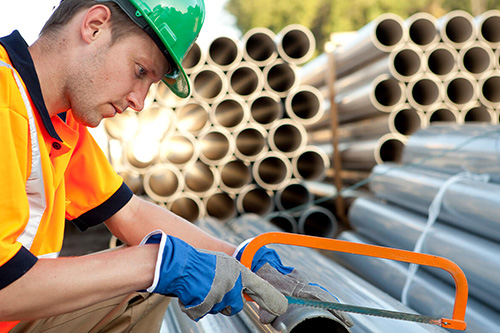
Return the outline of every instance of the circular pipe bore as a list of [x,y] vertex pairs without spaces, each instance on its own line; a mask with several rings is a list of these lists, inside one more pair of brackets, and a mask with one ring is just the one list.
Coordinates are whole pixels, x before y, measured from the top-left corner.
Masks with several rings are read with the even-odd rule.
[[185,182],[185,191],[189,191],[201,197],[207,196],[214,192],[217,188],[219,181],[220,176],[218,172],[214,166],[210,166],[200,161],[196,161],[194,164],[184,170],[183,171],[184,178]]
[[302,85],[290,93],[285,100],[285,108],[286,112],[289,117],[305,126],[314,124],[324,117],[325,112],[324,103],[324,98],[320,91],[316,88],[311,86]]
[[279,228],[285,232],[293,233],[297,233],[298,229],[297,226],[297,222],[294,217],[290,214],[286,212],[282,211],[278,212],[274,212],[266,216],[265,219],[272,224]]
[[320,147],[311,145],[303,148],[297,155],[293,157],[291,161],[292,165],[292,171],[295,178],[300,179],[312,181],[313,180],[321,180],[325,178],[326,170],[330,169],[330,160],[327,154]]
[[377,164],[382,164],[386,162],[402,163],[402,156],[406,141],[404,137],[398,135],[392,134],[386,134],[378,140],[377,146],[375,150],[375,160]]
[[468,104],[472,103],[476,101],[478,96],[477,89],[477,85],[475,80],[472,76],[462,72],[458,74],[453,78],[444,82],[445,93],[444,97],[445,103],[450,103],[460,109]]
[[275,42],[274,40],[276,36],[274,32],[266,28],[258,27],[250,30],[242,36],[242,42],[244,46],[243,51],[243,58],[247,61],[253,62],[258,66],[263,67],[276,59],[278,55]]
[[479,97],[480,101],[486,106],[492,108],[498,108],[500,105],[500,71],[492,71],[485,75],[483,79],[479,80],[479,90],[480,88]]
[[177,129],[181,132],[187,132],[196,135],[204,129],[210,125],[209,118],[210,106],[205,101],[201,100],[190,99],[187,103],[181,106],[175,110],[176,118]]
[[500,25],[500,10],[489,10],[480,15],[476,17],[476,24],[478,28],[478,39],[488,44],[491,49],[497,49],[500,45],[500,32],[498,28]]
[[235,145],[234,140],[229,131],[221,127],[210,127],[198,135],[199,154],[199,158],[203,163],[211,165],[223,164],[230,159],[233,154]]
[[182,63],[182,65],[186,73],[186,74],[190,74],[200,69],[205,64],[206,56],[197,42],[195,42],[186,56]]
[[184,186],[183,177],[180,171],[174,166],[167,164],[157,164],[147,170],[144,176],[144,188],[146,193],[149,197],[157,202],[167,202],[176,198],[182,190]]
[[218,167],[220,174],[220,188],[228,193],[235,194],[240,192],[242,188],[248,184],[252,181],[252,177],[250,164],[239,159],[234,159],[222,165],[219,165]]
[[214,39],[210,44],[208,49],[207,58],[207,63],[215,66],[219,68],[224,71],[226,71],[238,65],[242,58],[242,51],[238,45],[238,42],[234,39],[226,36],[222,36]]
[[494,124],[498,124],[498,119],[495,114],[495,112],[491,109],[487,108],[479,103],[469,108],[462,110],[461,113],[463,117],[463,123],[477,122],[481,122]]
[[209,65],[204,65],[202,69],[198,72],[192,73],[190,77],[192,82],[192,96],[204,100],[208,103],[212,103],[218,98],[226,94],[227,90],[227,78],[223,71],[219,68],[215,66]]
[[390,113],[389,118],[389,124],[392,132],[406,136],[409,136],[421,128],[426,127],[426,119],[424,113],[416,110],[410,107],[407,107],[400,110],[395,111]]
[[262,216],[267,214],[273,211],[274,207],[273,196],[273,192],[262,188],[254,184],[250,184],[244,187],[239,195],[238,195],[236,203],[237,205],[237,209],[240,214],[253,213]]
[[249,108],[246,102],[242,98],[237,95],[231,95],[227,95],[223,98],[212,104],[212,111],[209,116],[213,124],[219,126],[223,127],[229,131],[233,131],[238,128],[245,125],[249,118]]
[[333,213],[329,210],[325,208],[318,206],[312,206],[303,211],[300,216],[298,222],[298,229],[300,233],[312,236],[317,236],[322,237],[329,238],[333,237],[336,233],[338,229],[338,223]]
[[139,126],[137,117],[137,113],[133,111],[126,110],[126,111],[112,118],[108,118],[104,119],[104,127],[106,132],[111,138],[116,139],[122,141],[128,141],[132,139],[136,134],[138,130]]
[[309,29],[301,25],[293,24],[285,27],[279,32],[276,38],[277,40],[276,44],[278,53],[282,59],[289,63],[300,65],[309,60],[312,56],[316,47],[315,37]]
[[374,79],[372,83],[373,88],[370,92],[370,99],[375,108],[383,112],[389,112],[393,110],[398,106],[402,104],[406,98],[405,93],[405,87],[404,83],[399,81],[392,77],[388,75],[383,74]]
[[416,44],[417,46],[423,50],[427,49],[439,41],[439,36],[437,30],[437,19],[433,15],[423,12],[422,12],[411,15],[405,22],[408,27],[409,40]]
[[425,63],[422,51],[416,47],[411,44],[407,44],[399,49],[392,52],[389,56],[389,60],[391,72],[395,78],[401,81],[407,82],[415,75],[423,72]]
[[297,180],[291,180],[287,185],[280,189],[276,191],[274,198],[276,207],[281,211],[286,211],[292,215],[297,215],[304,210],[311,204],[313,200],[313,196],[303,184]]
[[423,110],[425,111],[442,102],[442,88],[440,82],[430,76],[426,74],[424,74],[416,78],[407,85],[408,92],[407,94],[409,103],[413,108]]
[[472,15],[462,10],[455,10],[450,12],[438,19],[438,29],[442,40],[446,43],[457,49],[459,49],[476,38],[476,32],[474,20]]
[[288,158],[284,154],[277,152],[270,152],[263,157],[255,161],[252,170],[253,177],[257,184],[263,188],[273,190],[277,190],[285,186],[291,178],[292,171],[291,170],[291,164]]
[[429,124],[437,122],[442,122],[461,123],[460,118],[461,118],[457,109],[444,105],[432,110],[427,111],[426,115],[427,119],[427,123]]
[[286,97],[289,91],[293,88],[298,84],[296,70],[292,64],[284,62],[282,59],[278,59],[265,67],[263,71],[264,77],[264,85],[265,89],[273,92],[277,94],[281,97]]
[[282,118],[284,113],[284,107],[280,97],[276,94],[271,92],[265,91],[253,98],[248,101],[248,105],[250,110],[250,119],[255,122],[261,125],[265,128],[269,128],[275,121]]
[[275,122],[273,126],[269,129],[268,138],[268,144],[272,151],[276,151],[282,153],[287,157],[292,157],[296,155],[298,151],[306,145],[307,141],[307,133],[304,127],[299,123],[291,119],[282,119]]
[[258,66],[252,63],[248,62],[241,62],[237,67],[232,69],[227,72],[227,76],[229,84],[229,92],[232,93],[237,94],[247,99],[258,94],[262,91],[263,85],[263,76],[262,72]]
[[235,148],[234,153],[236,157],[244,161],[254,161],[258,158],[262,156],[268,151],[267,138],[267,131],[261,126],[257,124],[248,124],[248,125],[234,132],[233,135],[235,144]]
[[212,194],[207,197],[203,199],[206,209],[206,215],[217,219],[222,222],[225,222],[237,216],[237,212],[235,198],[227,193],[221,191]]
[[467,46],[463,48],[459,51],[459,65],[460,70],[466,72],[470,74],[475,78],[479,78],[486,72],[493,69],[495,61],[495,55],[492,49],[485,43],[477,41],[471,45]]
[[191,134],[187,132],[181,134],[178,132],[162,140],[160,147],[160,161],[166,163],[170,163],[181,169],[195,162],[198,157],[198,146],[195,137]]
[[444,43],[438,43],[436,46],[426,51],[427,59],[427,66],[428,70],[437,76],[442,80],[445,80],[446,78],[454,75],[458,69],[458,58],[459,58],[457,50],[450,46]]
[[167,208],[173,213],[191,222],[195,222],[205,216],[205,207],[201,199],[194,195],[190,193],[184,192],[181,196],[167,203]]

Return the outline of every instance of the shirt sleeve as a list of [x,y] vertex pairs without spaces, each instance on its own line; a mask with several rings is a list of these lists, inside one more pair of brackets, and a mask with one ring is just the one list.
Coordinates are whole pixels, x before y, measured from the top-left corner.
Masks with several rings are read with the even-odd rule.
[[79,140],[65,174],[66,192],[67,205],[66,210],[66,218],[71,221],[82,231],[102,223],[122,208],[132,197],[133,193],[123,181],[123,180],[115,171],[98,145],[85,126],[78,126],[68,111],[67,120],[68,123],[78,127],[79,135]]

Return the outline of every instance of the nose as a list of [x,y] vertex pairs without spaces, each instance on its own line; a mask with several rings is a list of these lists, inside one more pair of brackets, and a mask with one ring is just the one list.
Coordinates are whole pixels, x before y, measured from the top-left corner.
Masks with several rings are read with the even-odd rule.
[[127,97],[127,101],[129,105],[129,107],[137,111],[141,111],[144,107],[144,103],[150,86],[146,86],[146,87],[142,86],[144,87],[138,87],[129,93]]

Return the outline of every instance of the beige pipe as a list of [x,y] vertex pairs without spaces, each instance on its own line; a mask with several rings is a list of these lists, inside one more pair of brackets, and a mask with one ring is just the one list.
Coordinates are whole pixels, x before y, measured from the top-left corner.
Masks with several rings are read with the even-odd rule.
[[462,10],[455,10],[446,14],[438,19],[438,30],[441,38],[444,42],[457,49],[462,47],[475,40],[477,36],[476,25],[472,15]]
[[280,97],[276,94],[272,92],[267,91],[263,91],[259,95],[248,100],[248,104],[250,113],[250,121],[257,123],[265,128],[269,128],[275,121],[282,118],[284,113],[284,106],[282,102]]
[[187,192],[183,192],[179,197],[167,203],[166,207],[172,212],[177,215],[184,218],[189,221],[194,223],[206,216],[205,207],[201,199],[197,196],[191,193]]
[[476,81],[473,76],[464,71],[456,73],[454,77],[447,80],[443,82],[444,94],[444,100],[445,104],[450,105],[456,107],[460,110],[466,108],[470,105],[475,103],[478,98],[478,86]]
[[264,80],[264,88],[269,91],[276,93],[279,97],[286,97],[286,95],[298,85],[296,65],[286,62],[281,59],[278,59],[273,62],[265,66],[263,70]]
[[399,110],[395,110],[389,114],[389,128],[392,133],[399,134],[407,137],[411,135],[421,128],[427,127],[427,119],[423,111],[413,109],[410,105],[405,105],[405,107]]
[[151,140],[150,136],[141,135],[143,136],[137,136],[123,145],[124,151],[125,161],[125,165],[141,173],[145,173],[148,168],[156,163],[158,158],[160,142],[156,140]]
[[227,78],[224,72],[218,67],[211,65],[204,65],[199,71],[191,74],[190,77],[192,84],[192,96],[196,98],[201,99],[208,103],[211,103],[227,93],[228,85]]
[[249,184],[242,189],[236,200],[237,210],[239,214],[253,213],[262,216],[266,215],[270,213],[274,210],[273,191],[264,189],[260,187],[255,184]]
[[165,84],[162,83],[157,85],[156,97],[156,101],[161,105],[168,108],[177,108],[188,102],[191,95],[186,98],[181,98],[174,94]]
[[291,162],[284,154],[277,152],[270,152],[263,157],[256,160],[253,165],[252,170],[253,178],[257,184],[263,188],[271,190],[277,190],[284,187],[291,178],[292,177]]
[[500,46],[500,32],[498,28],[500,25],[500,11],[496,9],[492,10],[489,10],[475,17],[475,23],[477,27],[477,35],[479,40],[488,44],[491,49],[498,49]]
[[206,58],[206,54],[197,42],[195,42],[186,56],[182,63],[182,65],[186,73],[186,74],[190,74],[199,70],[205,64]]
[[493,69],[495,62],[495,56],[494,52],[488,44],[483,42],[478,41],[474,41],[474,42],[465,46],[460,49],[459,54],[459,69],[463,72],[471,74],[475,79],[479,79],[487,72]]
[[154,140],[161,141],[166,136],[175,131],[176,123],[175,125],[176,118],[172,109],[164,107],[155,102],[149,107],[138,113],[139,130],[137,135],[140,136],[144,135]]
[[437,19],[431,14],[424,12],[419,12],[410,16],[409,18],[405,20],[405,24],[408,30],[408,34],[409,42],[413,43],[421,49],[426,50],[430,48],[434,45],[439,42],[439,37],[437,23]]
[[217,165],[220,175],[220,185],[221,190],[231,194],[236,194],[240,192],[243,187],[251,183],[252,177],[251,166],[249,162],[246,162],[236,158],[235,158],[222,165]]
[[476,122],[480,122],[494,124],[498,124],[498,118],[494,110],[483,105],[479,102],[476,102],[475,104],[467,108],[463,109],[460,113],[463,119],[464,123]]
[[303,211],[298,220],[298,232],[306,235],[330,238],[334,237],[339,229],[338,222],[334,215],[330,210],[323,207],[317,206],[312,206]]
[[105,130],[109,137],[124,142],[131,140],[136,134],[138,130],[139,126],[137,116],[137,112],[126,109],[123,113],[116,116],[112,118],[106,118],[103,122]]
[[236,204],[236,200],[234,195],[233,195],[220,190],[202,199],[203,202],[206,208],[206,216],[214,218],[221,222],[226,222],[236,217],[237,213]]
[[254,123],[250,123],[244,127],[237,130],[233,134],[235,145],[234,155],[239,159],[245,161],[252,162],[266,154],[268,150],[267,140],[268,132],[261,125]]
[[159,157],[161,162],[165,163],[169,163],[180,169],[188,167],[196,161],[199,155],[199,147],[194,136],[188,132],[175,132],[175,133],[163,139],[160,145]]
[[245,126],[249,119],[250,113],[249,106],[241,96],[234,94],[229,94],[218,100],[212,104],[212,111],[209,113],[209,117],[212,123],[216,126],[223,127],[232,132],[243,126]]
[[144,188],[147,195],[156,202],[168,202],[177,198],[180,194],[184,187],[184,180],[182,175],[178,168],[169,164],[157,164],[147,170],[144,176]]
[[220,181],[220,175],[218,171],[214,166],[208,165],[200,161],[197,161],[189,167],[182,171],[184,177],[185,183],[185,192],[190,192],[200,197],[204,197],[209,195],[216,191]]
[[227,71],[238,66],[242,59],[243,53],[241,49],[237,40],[233,38],[225,36],[221,36],[215,38],[209,45],[207,54],[206,61],[209,65],[212,65],[217,67],[224,71]]
[[309,145],[299,150],[297,155],[293,157],[291,161],[292,165],[292,172],[294,177],[301,180],[320,181],[324,179],[326,174],[326,170],[330,168],[330,156],[318,146]]
[[426,113],[427,122],[430,126],[434,123],[444,122],[459,123],[463,123],[463,118],[460,114],[458,108],[448,105],[442,104],[430,109]]
[[443,99],[443,89],[441,81],[427,73],[420,74],[407,84],[407,96],[409,104],[416,109],[425,111],[433,108],[442,103]]
[[138,195],[142,195],[144,192],[143,175],[131,169],[121,167],[123,168],[116,168],[117,172],[117,174],[121,176],[123,178],[124,182],[130,189],[134,194]]
[[296,179],[292,179],[282,188],[276,191],[274,197],[275,204],[276,208],[280,211],[285,211],[293,216],[298,216],[311,204],[313,200],[313,196],[308,190],[302,183],[302,182]]
[[175,110],[176,117],[177,129],[181,132],[188,132],[196,136],[199,133],[210,125],[209,119],[210,107],[206,101],[197,99],[190,98],[186,103]]
[[275,33],[268,29],[263,27],[257,27],[251,29],[244,34],[241,40],[243,47],[243,59],[247,61],[252,62],[258,66],[263,67],[272,62],[277,58],[278,54],[276,49],[275,38],[276,37]]
[[493,70],[486,73],[483,78],[478,81],[479,89],[479,99],[482,104],[490,108],[496,108],[500,107],[500,71],[496,70]]
[[212,126],[207,128],[199,134],[197,140],[199,147],[199,158],[204,164],[213,165],[223,164],[230,160],[234,152],[235,146],[234,140],[230,132],[226,129],[222,127],[216,127]]
[[228,88],[229,93],[237,94],[247,99],[254,97],[261,93],[264,85],[264,80],[262,72],[258,66],[250,62],[240,62],[237,66],[227,72],[227,78],[229,83]]
[[285,110],[287,115],[292,119],[307,127],[316,123],[325,117],[324,97],[318,89],[312,86],[300,85],[287,96],[285,100]]
[[425,51],[425,56],[427,64],[427,68],[429,72],[437,76],[442,81],[454,76],[458,70],[458,64],[459,60],[458,51],[453,47],[447,44],[441,42],[430,48]]
[[296,155],[307,143],[307,132],[303,125],[297,121],[285,118],[277,121],[273,124],[269,130],[267,139],[269,147],[273,151],[279,152],[290,158]]
[[297,64],[295,65],[300,65],[308,61],[312,56],[316,48],[316,43],[315,38],[311,31],[303,25],[296,24],[292,24],[284,27],[276,36],[276,45],[279,56],[287,62]]
[[297,223],[296,219],[290,214],[286,212],[282,211],[277,211],[264,216],[265,220],[277,227],[281,229],[282,231],[292,233],[298,233]]

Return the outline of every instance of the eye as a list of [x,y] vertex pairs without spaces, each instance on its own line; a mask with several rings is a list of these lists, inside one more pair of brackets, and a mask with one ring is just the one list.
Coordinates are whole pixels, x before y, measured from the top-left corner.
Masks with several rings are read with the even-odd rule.
[[140,65],[138,65],[137,68],[136,76],[139,78],[143,77],[147,75],[147,70],[145,69]]

